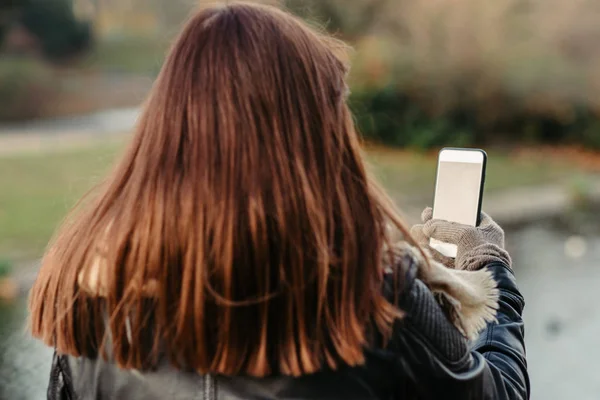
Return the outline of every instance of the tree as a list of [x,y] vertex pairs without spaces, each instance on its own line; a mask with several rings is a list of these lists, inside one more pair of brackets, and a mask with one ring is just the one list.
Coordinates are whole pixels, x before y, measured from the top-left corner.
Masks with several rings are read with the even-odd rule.
[[73,12],[73,0],[28,0],[28,4],[23,9],[19,20],[23,26],[40,40],[43,53],[51,59],[58,59],[70,56],[81,52],[90,46],[92,39],[91,25],[89,21],[78,21]]
[[15,18],[16,13],[24,4],[24,0],[3,0],[0,4],[0,44],[3,44],[3,39],[8,29],[12,22]]
[[92,41],[91,23],[87,21],[81,21],[76,18],[73,9],[73,0],[2,0],[0,7],[0,46],[6,34],[13,26],[20,25],[39,40],[41,50],[45,56],[51,59],[61,59],[81,52],[89,47]]

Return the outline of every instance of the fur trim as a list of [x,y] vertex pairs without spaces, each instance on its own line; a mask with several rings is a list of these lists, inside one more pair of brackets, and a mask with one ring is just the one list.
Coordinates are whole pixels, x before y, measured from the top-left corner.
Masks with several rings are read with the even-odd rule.
[[409,255],[417,261],[418,269],[418,276],[430,289],[434,294],[451,321],[464,336],[471,340],[477,337],[480,331],[490,322],[495,322],[498,305],[499,292],[491,271],[484,269],[472,271],[450,269],[438,262],[430,259],[428,264],[418,249],[405,242],[399,242],[393,253]]

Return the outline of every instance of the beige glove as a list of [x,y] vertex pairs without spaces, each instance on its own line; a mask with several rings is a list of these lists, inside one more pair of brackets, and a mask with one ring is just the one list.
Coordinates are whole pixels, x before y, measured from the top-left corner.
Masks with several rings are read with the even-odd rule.
[[494,222],[487,214],[482,213],[480,224],[476,227],[440,220],[431,220],[431,209],[427,208],[423,213],[422,217],[424,224],[415,226],[411,229],[411,233],[415,239],[431,253],[432,257],[450,268],[451,262],[445,257],[435,250],[429,247],[429,240],[433,238],[448,243],[457,245],[457,256],[454,262],[454,268],[464,270],[477,270],[493,262],[500,262],[510,267],[511,261],[509,254],[504,248],[504,233],[501,227]]
[[424,234],[423,229],[425,224],[432,219],[432,208],[427,206],[421,215],[421,220],[423,224],[414,225],[410,230],[411,235],[420,246],[430,255],[432,259],[446,266],[446,267],[454,269],[455,265],[455,261],[454,258],[445,256],[441,253],[434,249],[430,247],[430,238]]

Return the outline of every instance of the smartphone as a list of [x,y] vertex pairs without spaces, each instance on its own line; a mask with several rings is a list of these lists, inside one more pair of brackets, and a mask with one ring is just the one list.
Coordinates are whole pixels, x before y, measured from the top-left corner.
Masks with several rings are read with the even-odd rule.
[[[478,226],[480,217],[487,159],[487,154],[481,149],[444,148],[439,153],[437,169],[433,209],[433,218],[445,220],[473,226]],[[446,243],[432,238],[430,242],[430,246],[446,256],[455,258],[457,253],[457,245]]]

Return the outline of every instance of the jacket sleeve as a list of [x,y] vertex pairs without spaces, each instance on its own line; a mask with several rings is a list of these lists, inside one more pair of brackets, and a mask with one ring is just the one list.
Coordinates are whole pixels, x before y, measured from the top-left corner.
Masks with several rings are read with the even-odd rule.
[[484,387],[488,389],[483,398],[498,399],[528,399],[530,395],[530,384],[527,370],[526,355],[524,339],[524,325],[522,317],[524,306],[524,299],[518,289],[513,272],[505,265],[498,263],[487,267],[493,272],[500,292],[499,307],[497,314],[497,323],[489,324],[472,346],[472,350],[483,357],[485,364],[483,375]]
[[513,273],[508,267],[501,264],[494,264],[487,267],[494,273],[500,293],[497,321],[488,325],[474,343],[469,343],[448,320],[432,294],[423,282],[417,279],[410,286],[400,306],[407,312],[406,317],[399,322],[393,341],[401,373],[406,374],[415,385],[421,397],[435,399],[524,400],[529,398],[530,388],[526,365],[523,323],[521,316],[524,305],[524,300],[517,288]]

